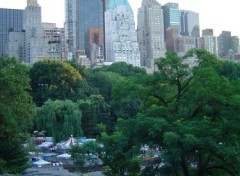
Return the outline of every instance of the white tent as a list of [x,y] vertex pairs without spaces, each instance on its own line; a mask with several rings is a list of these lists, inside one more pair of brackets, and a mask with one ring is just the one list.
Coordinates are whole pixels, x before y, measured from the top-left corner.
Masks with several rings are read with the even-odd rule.
[[72,158],[70,157],[72,156],[66,153],[63,154],[59,155],[58,154],[57,158],[68,159]]
[[37,146],[40,148],[47,148],[53,145],[53,142],[45,142],[39,145]]
[[50,165],[51,163],[41,159],[35,162],[33,162],[33,164],[39,167],[46,166],[46,165]]
[[69,149],[72,145],[73,146],[77,144],[77,140],[75,138],[74,139],[72,135],[67,141],[61,144],[61,148],[65,149]]

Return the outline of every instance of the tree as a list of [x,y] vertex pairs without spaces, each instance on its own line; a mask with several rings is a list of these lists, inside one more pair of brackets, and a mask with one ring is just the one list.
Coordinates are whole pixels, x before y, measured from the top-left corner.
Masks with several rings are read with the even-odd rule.
[[142,76],[146,75],[146,70],[142,68],[136,67],[135,68],[132,64],[128,64],[125,62],[118,62],[114,63],[109,66],[103,67],[102,69],[107,71],[108,72],[113,72],[118,74],[124,77],[137,77],[135,76],[140,75]]
[[17,174],[15,173],[20,173],[29,166],[27,164],[28,159],[26,154],[22,145],[22,141],[20,135],[21,131],[19,130],[19,126],[13,118],[5,115],[0,115],[0,166],[0,174],[6,173]]
[[[222,65],[213,54],[200,50],[192,50],[187,56],[195,55],[198,59],[198,65],[191,68],[186,63],[187,58],[180,58],[174,53],[167,53],[165,58],[161,58],[157,63],[158,71],[151,75],[148,75],[143,83],[144,87],[142,91],[144,102],[141,112],[138,114],[136,119],[128,119],[122,122],[118,129],[125,138],[119,152],[121,156],[128,151],[131,151],[133,147],[142,144],[153,144],[158,146],[161,150],[161,167],[152,167],[151,173],[154,175],[172,175],[176,176],[181,175],[187,176],[194,175],[198,176],[217,175],[228,175],[237,176],[240,172],[238,164],[240,162],[239,151],[240,145],[239,141],[240,127],[236,124],[239,120],[239,100],[240,84],[239,80],[233,80],[219,74],[217,68]],[[130,146],[127,151],[122,151],[125,147],[126,140]],[[120,147],[116,144],[111,147],[116,151]],[[115,133],[111,138],[115,138]]]
[[60,142],[61,140],[65,140],[71,136],[71,135],[78,136],[82,135],[82,122],[81,124],[82,113],[79,109],[78,105],[70,100],[60,101],[62,100],[51,101],[53,100],[48,100],[42,107],[38,107],[37,110],[37,115],[34,120],[35,128],[42,131],[46,131],[46,134],[53,137],[57,141],[55,142]]
[[32,119],[34,115],[34,109],[35,105],[32,101],[30,94],[30,80],[28,76],[29,70],[27,66],[22,64],[17,60],[13,58],[6,57],[0,59],[0,83],[1,81],[0,88],[0,113],[9,117],[13,118],[17,123],[20,129],[20,133],[26,133],[32,126]]
[[200,176],[216,174],[221,175],[238,175],[239,171],[239,167],[235,164],[239,162],[239,157],[236,157],[239,147],[238,136],[240,128],[235,125],[236,121],[239,119],[237,115],[239,113],[237,100],[239,96],[240,84],[235,81],[231,81],[227,78],[219,75],[215,69],[219,64],[216,58],[212,55],[204,51],[196,51],[192,52],[198,57],[199,65],[193,68],[189,68],[186,64],[183,63],[183,59],[172,53],[167,53],[165,58],[160,59],[157,64],[159,71],[152,76],[152,82],[148,83],[149,89],[148,100],[145,104],[145,108],[136,121],[136,127],[148,119],[150,122],[144,127],[147,132],[143,134],[147,135],[142,142],[153,142],[162,147],[162,156],[166,165],[171,167],[174,175],[196,175]]
[[71,148],[70,151],[71,157],[75,163],[76,164],[81,167],[83,168],[86,162],[87,162],[91,165],[90,167],[94,166],[99,164],[99,159],[100,158],[96,157],[102,153],[102,149],[98,143],[94,141],[89,141],[91,142],[87,142],[80,146],[81,145],[76,145]]
[[85,89],[84,85],[87,85],[83,81],[82,77],[79,72],[79,71],[74,68],[69,64],[64,62],[53,60],[42,60],[35,63],[31,69],[30,72],[31,84],[33,92],[32,93],[34,102],[39,106],[43,104],[47,99],[55,100],[59,99],[60,100],[65,100],[67,99],[75,101],[78,99],[85,97]]
[[223,76],[225,76],[232,80],[235,80],[240,78],[240,65],[239,63],[235,63],[230,61],[222,61],[221,64],[222,65],[216,68],[219,74]]
[[82,120],[81,118],[82,128],[85,136],[90,137],[95,137],[97,133],[97,116],[95,107],[91,101],[89,100],[80,100],[77,102],[80,110],[81,110],[82,114]]
[[[115,120],[111,117],[110,106],[110,105],[106,103],[103,96],[99,95],[94,95],[94,94],[90,96],[89,99],[94,106],[95,107],[97,122],[100,126],[103,125],[104,125],[105,129],[108,133],[109,132],[113,130],[113,120]],[[98,129],[98,133],[100,133],[100,129]]]
[[112,72],[96,71],[90,73],[88,78],[87,79],[90,86],[95,89],[96,94],[98,93],[104,97],[106,102],[109,104],[112,98],[112,90],[114,86],[124,78],[120,76],[121,75]]
[[108,135],[105,133],[102,134],[101,141],[102,141],[104,145],[103,150],[105,154],[101,158],[103,161],[105,166],[107,166],[111,169],[111,173],[121,176],[125,176],[127,172],[128,174],[133,176],[140,172],[140,161],[139,159],[135,157],[138,152],[138,147],[133,145],[132,141],[123,134],[122,131],[117,131],[112,134],[113,135]]
[[143,98],[142,100],[143,95],[141,94],[143,89],[144,85],[141,84],[141,80],[144,80],[145,76],[140,77],[136,76],[137,77],[128,78],[123,80],[116,84],[117,85],[113,87],[113,97],[111,103],[111,107],[112,111],[116,114],[116,117],[126,119],[131,118],[135,118],[137,114],[141,111],[141,107],[143,103]]

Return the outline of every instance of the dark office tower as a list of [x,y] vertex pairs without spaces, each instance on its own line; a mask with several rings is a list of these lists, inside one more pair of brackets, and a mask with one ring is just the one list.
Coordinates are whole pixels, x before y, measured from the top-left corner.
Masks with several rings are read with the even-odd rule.
[[180,31],[180,35],[184,36],[195,37],[200,37],[200,33],[199,18],[199,14],[195,12],[183,10],[181,10],[180,23],[180,27],[181,27]]
[[23,10],[10,9],[6,9],[0,8],[0,57],[4,56],[8,54],[8,46],[9,32],[19,32],[23,30]]
[[219,35],[218,40],[219,55],[220,57],[224,57],[227,56],[228,53],[231,48],[231,32],[229,31],[221,31],[223,32]]
[[167,29],[172,27],[173,31],[174,38],[179,36],[180,30],[179,31],[180,23],[180,14],[179,5],[176,3],[168,3],[163,6],[162,7],[163,11],[164,23],[164,30],[165,32],[164,37],[166,42],[167,36]]
[[77,13],[78,26],[77,26],[79,38],[78,37],[79,45],[78,50],[85,50],[88,57],[90,56],[90,55],[89,51],[88,53],[86,52],[90,50],[89,45],[89,41],[85,40],[87,39],[88,31],[93,28],[95,29],[99,29],[100,31],[100,35],[99,37],[103,38],[104,26],[103,16],[104,4],[102,0],[79,0],[78,7],[78,15]]
[[202,36],[213,36],[214,34],[213,29],[203,29],[202,32]]

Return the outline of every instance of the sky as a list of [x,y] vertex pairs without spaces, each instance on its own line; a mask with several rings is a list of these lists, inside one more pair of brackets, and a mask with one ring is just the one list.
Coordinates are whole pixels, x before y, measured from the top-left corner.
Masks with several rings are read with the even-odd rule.
[[[182,10],[189,10],[194,11],[199,13],[200,17],[200,28],[203,29],[210,28],[214,29],[214,34],[219,35],[223,31],[231,31],[232,35],[236,35],[240,37],[240,21],[238,17],[240,16],[239,5],[239,1],[237,0],[178,0],[157,0],[163,5],[167,3],[172,2],[179,3],[179,8]],[[38,1],[42,8],[42,16],[43,22],[48,22],[57,23],[57,27],[63,27],[64,19],[64,0],[38,0]],[[0,8],[1,8],[25,9],[27,0],[0,0]],[[137,10],[141,5],[141,0],[129,0],[130,5],[131,5],[134,12],[135,18],[136,23]]]

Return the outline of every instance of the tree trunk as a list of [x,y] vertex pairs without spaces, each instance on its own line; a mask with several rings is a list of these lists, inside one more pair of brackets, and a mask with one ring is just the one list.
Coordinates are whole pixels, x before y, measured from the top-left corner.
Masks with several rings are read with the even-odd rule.
[[181,164],[184,175],[185,176],[190,176],[189,169],[188,171],[188,166],[184,157],[182,155],[181,160]]
[[205,172],[204,166],[203,165],[202,156],[202,152],[200,149],[198,152],[198,159],[199,159],[198,163],[199,161],[198,166],[198,171],[197,176],[204,176]]

